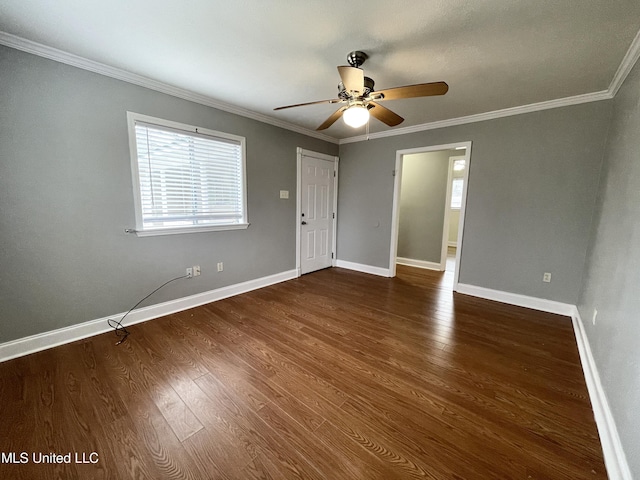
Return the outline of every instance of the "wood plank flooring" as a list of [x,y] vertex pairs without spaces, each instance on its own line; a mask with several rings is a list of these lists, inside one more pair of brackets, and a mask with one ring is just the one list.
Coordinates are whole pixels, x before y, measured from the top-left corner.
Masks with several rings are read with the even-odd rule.
[[[119,347],[110,333],[0,364],[0,452],[4,454],[0,468],[1,479],[414,479],[606,479],[602,453],[572,330],[570,319],[451,293],[450,274],[398,266],[398,277],[388,279],[335,268],[131,327],[129,339]],[[32,454],[71,454],[71,463],[34,463]],[[28,463],[7,463],[9,452],[28,454]],[[75,463],[75,455],[95,460],[97,455],[97,463]]]

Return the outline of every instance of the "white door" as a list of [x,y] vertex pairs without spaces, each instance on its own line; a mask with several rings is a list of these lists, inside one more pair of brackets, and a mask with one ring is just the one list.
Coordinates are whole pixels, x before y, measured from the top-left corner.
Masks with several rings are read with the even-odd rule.
[[303,155],[301,163],[301,239],[300,260],[301,274],[307,273],[332,266],[333,213],[334,162]]

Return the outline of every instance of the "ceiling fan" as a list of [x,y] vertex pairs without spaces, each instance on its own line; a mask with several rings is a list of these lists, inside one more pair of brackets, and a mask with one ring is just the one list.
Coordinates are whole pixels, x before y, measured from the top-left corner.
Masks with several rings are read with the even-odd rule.
[[316,130],[323,130],[331,126],[342,115],[346,124],[355,128],[359,127],[367,123],[370,115],[391,127],[396,126],[405,121],[402,117],[378,103],[379,101],[420,97],[442,95],[448,91],[448,85],[444,82],[437,82],[418,84],[392,88],[378,91],[374,91],[374,82],[371,78],[364,76],[364,72],[360,67],[368,57],[363,51],[354,51],[348,54],[347,59],[350,66],[338,66],[337,68],[342,81],[338,85],[338,98],[284,106],[275,108],[274,111],[295,107],[327,103],[337,103],[344,104],[320,125]]

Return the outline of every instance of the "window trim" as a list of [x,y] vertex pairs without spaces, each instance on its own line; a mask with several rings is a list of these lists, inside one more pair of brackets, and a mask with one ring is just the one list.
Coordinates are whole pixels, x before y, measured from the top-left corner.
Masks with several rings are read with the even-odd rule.
[[[136,227],[135,232],[137,236],[141,237],[161,235],[180,234],[245,229],[249,227],[247,208],[246,144],[245,137],[217,131],[164,119],[127,111],[127,120],[129,140],[130,158]],[[196,226],[192,225],[160,228],[148,229],[144,228],[140,187],[135,126],[137,122],[176,129],[189,133],[201,134],[239,142],[241,150],[242,190],[242,217],[240,223],[217,225],[208,225]]]

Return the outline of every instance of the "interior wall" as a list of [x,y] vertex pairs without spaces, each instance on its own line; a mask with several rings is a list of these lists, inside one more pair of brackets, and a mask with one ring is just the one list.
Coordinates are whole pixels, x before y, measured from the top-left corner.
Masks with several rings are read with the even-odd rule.
[[[144,304],[158,303],[294,269],[295,259],[296,146],[332,155],[339,153],[336,145],[26,53],[0,46],[0,266],[0,343],[126,311],[141,298],[167,280],[185,273],[186,266],[201,265],[201,277],[174,282],[157,293]],[[123,229],[135,227],[134,209],[126,114],[127,110],[246,137],[249,229],[242,230],[146,237],[125,234]],[[279,189],[290,191],[290,199],[279,199]],[[224,272],[216,273],[216,262],[224,262]]]
[[[460,282],[492,289],[575,304],[578,298],[603,152],[611,109],[611,101],[601,101],[480,122],[340,145],[341,170],[340,174],[338,236],[338,259],[383,268],[389,268],[393,187],[393,172],[397,150],[472,141],[463,249],[460,264]],[[544,272],[552,272],[552,283],[541,282]]]
[[449,223],[448,240],[449,244],[456,244],[457,245],[458,229],[460,217],[460,209],[450,209],[449,216]]
[[[637,408],[640,403],[640,323],[639,319],[640,305],[640,198],[640,96],[640,63],[636,65],[613,100],[613,115],[605,155],[597,204],[593,223],[582,291],[578,305],[602,384],[606,395],[634,478],[640,478],[640,413]],[[594,309],[598,314],[593,324]]]
[[403,162],[401,184],[401,196],[399,206],[399,220],[397,256],[409,259],[436,263],[440,263],[441,255],[449,160],[451,154],[449,150],[441,151],[404,155]]

